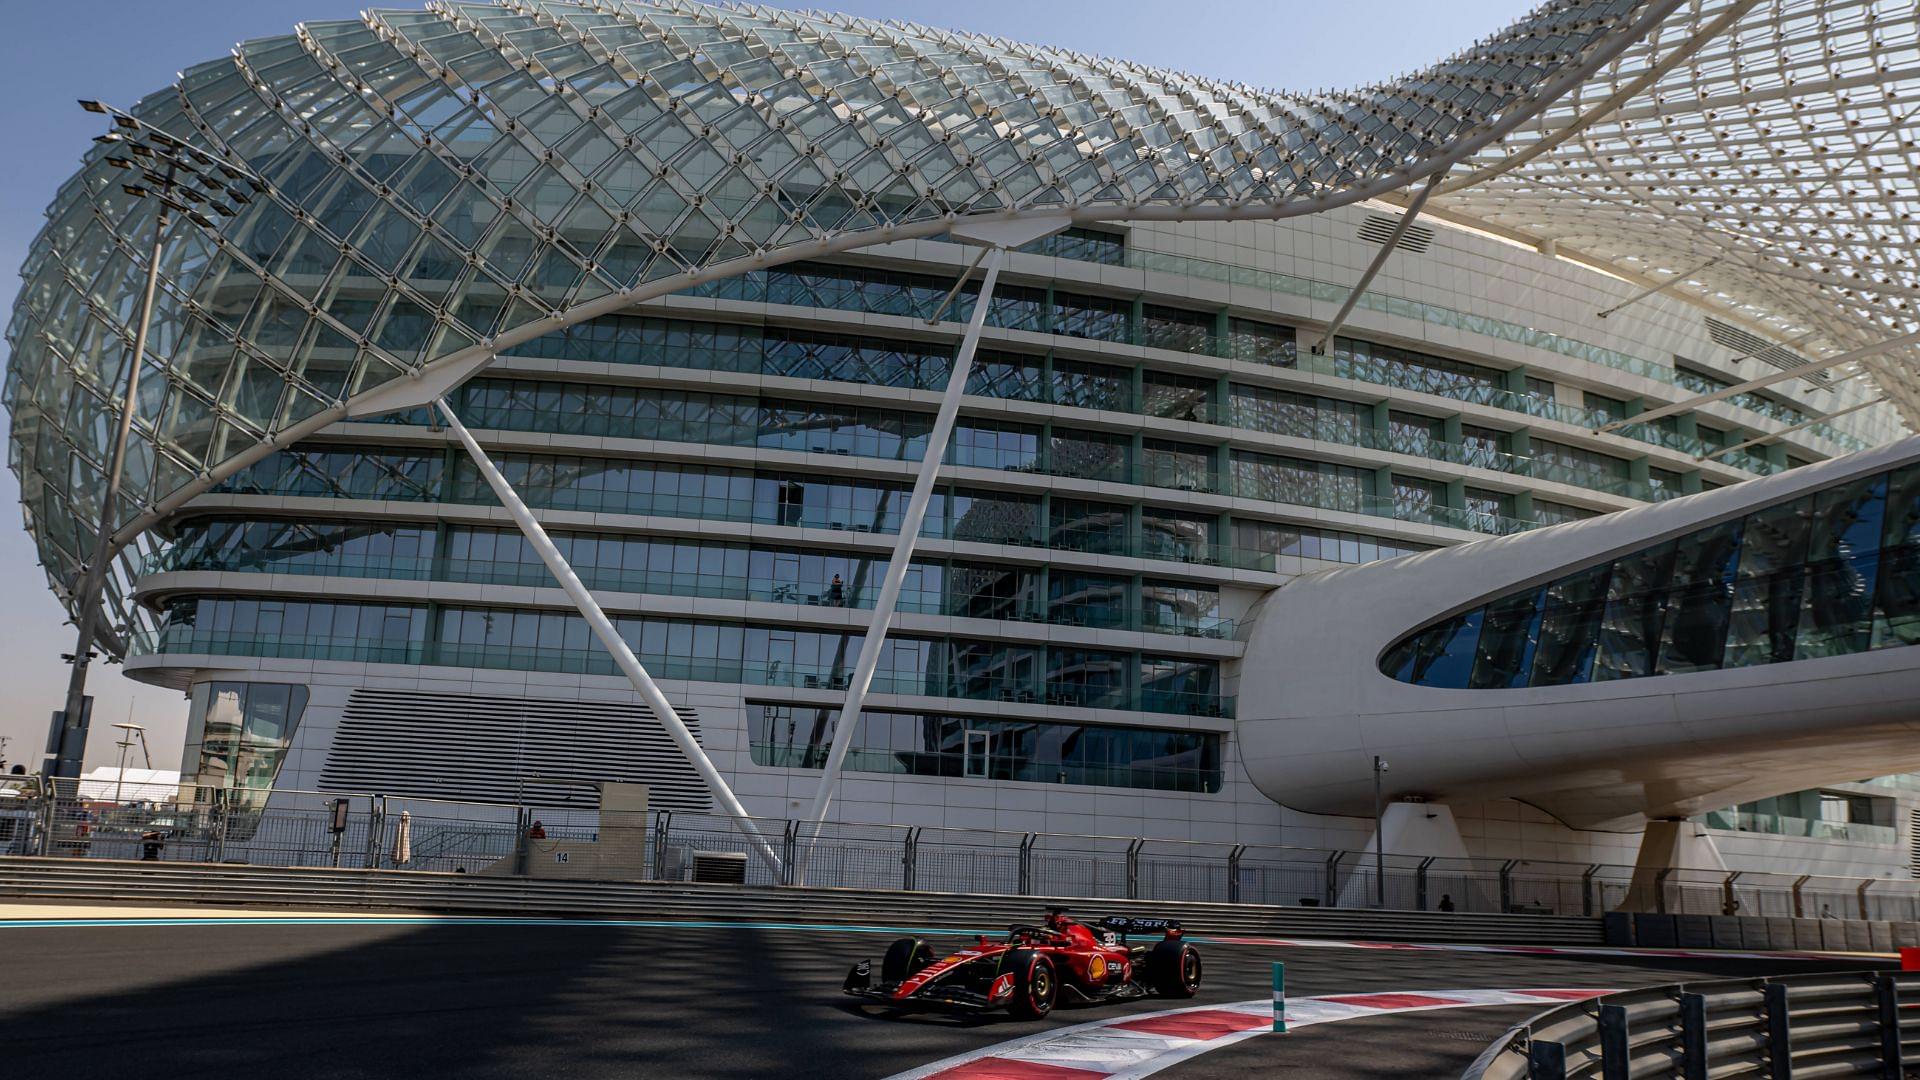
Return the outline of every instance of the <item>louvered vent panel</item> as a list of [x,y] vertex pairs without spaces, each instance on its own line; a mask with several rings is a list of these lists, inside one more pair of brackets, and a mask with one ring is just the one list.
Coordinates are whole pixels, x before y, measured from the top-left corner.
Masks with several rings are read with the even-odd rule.
[[[480,802],[592,808],[596,799],[592,789],[560,780],[633,782],[649,785],[652,808],[705,812],[712,806],[704,785],[645,705],[362,688],[353,690],[322,771],[322,789]],[[680,715],[698,739],[700,721],[692,708],[681,708]]]
[[1911,812],[1909,831],[1910,855],[1910,871],[1913,878],[1920,879],[1920,809],[1916,809]]
[[[1376,245],[1384,244],[1389,240],[1400,219],[1383,215],[1370,215],[1359,227],[1358,235],[1365,242]],[[1413,223],[1395,246],[1399,249],[1419,253],[1427,251],[1431,245],[1435,235],[1432,229]]]
[[[1790,370],[1809,363],[1808,359],[1785,348],[1715,318],[1707,317],[1705,321],[1711,340],[1743,357],[1754,359],[1781,370]],[[1817,387],[1825,387],[1831,382],[1829,372],[1823,371],[1803,375],[1802,379]]]

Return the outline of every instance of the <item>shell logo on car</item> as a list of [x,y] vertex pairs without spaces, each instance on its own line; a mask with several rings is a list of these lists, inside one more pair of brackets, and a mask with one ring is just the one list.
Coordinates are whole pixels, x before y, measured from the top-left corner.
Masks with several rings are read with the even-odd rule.
[[1089,979],[1097,981],[1106,979],[1108,965],[1104,956],[1096,954],[1091,957],[1088,967]]

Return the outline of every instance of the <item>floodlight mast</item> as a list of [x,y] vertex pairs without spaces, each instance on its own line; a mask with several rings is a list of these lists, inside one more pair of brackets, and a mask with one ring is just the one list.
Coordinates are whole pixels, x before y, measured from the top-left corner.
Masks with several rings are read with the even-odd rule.
[[[96,143],[124,147],[134,158],[107,154],[106,163],[129,172],[138,170],[145,183],[124,183],[121,190],[137,199],[154,198],[158,203],[148,250],[148,261],[118,420],[111,440],[95,543],[74,591],[77,643],[69,659],[72,666],[61,718],[61,737],[53,758],[44,768],[50,776],[64,768],[63,761],[80,762],[85,745],[75,746],[71,759],[66,752],[70,741],[82,741],[86,684],[101,615],[101,595],[115,550],[113,543],[115,511],[123,481],[124,466],[157,289],[160,261],[171,217],[176,211],[203,228],[214,228],[216,223],[175,196],[190,189],[179,177],[183,171],[234,201],[245,204],[250,197],[231,184],[201,176],[190,158],[215,164],[231,178],[258,185],[258,179],[244,170],[192,150],[188,145],[98,101],[84,100],[79,103],[85,111],[112,116],[115,129],[95,138]],[[133,158],[153,159],[164,172],[137,163]],[[231,215],[232,207],[212,202],[215,211]],[[194,191],[193,201],[211,202],[208,195]]]

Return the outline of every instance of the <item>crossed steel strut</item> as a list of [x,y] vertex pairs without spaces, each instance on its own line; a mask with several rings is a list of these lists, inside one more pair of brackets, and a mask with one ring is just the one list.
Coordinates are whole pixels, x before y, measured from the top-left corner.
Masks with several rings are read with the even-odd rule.
[[[1402,170],[1306,199],[1288,198],[1276,203],[1149,205],[1117,203],[957,216],[837,235],[624,290],[505,331],[495,338],[421,366],[408,374],[310,417],[233,456],[157,501],[111,535],[116,551],[196,496],[281,448],[339,421],[425,406],[438,410],[559,584],[775,879],[800,883],[799,867],[786,867],[686,725],[528,508],[447,404],[446,393],[515,345],[670,292],[754,269],[904,239],[949,234],[954,240],[985,248],[982,283],[957,354],[834,731],[832,743],[807,820],[814,835],[824,822],[887,636],[939,472],[1006,252],[1082,222],[1138,220],[1268,220],[1317,213],[1428,182],[1423,195],[1436,189],[1450,169],[1537,116],[1650,33],[1681,5],[1681,0],[1655,0],[1617,28],[1580,63],[1568,65],[1492,122]],[[1395,247],[1388,243],[1355,287],[1347,311]],[[969,267],[949,298],[955,297],[974,267]]]

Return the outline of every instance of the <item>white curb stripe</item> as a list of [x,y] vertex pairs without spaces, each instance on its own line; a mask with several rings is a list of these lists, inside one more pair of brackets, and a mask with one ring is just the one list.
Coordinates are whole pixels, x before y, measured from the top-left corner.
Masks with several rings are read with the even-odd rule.
[[1351,940],[1274,938],[1188,933],[1188,940],[1229,945],[1249,945],[1278,947],[1360,949],[1388,952],[1458,952],[1509,955],[1679,959],[1703,959],[1823,960],[1897,957],[1898,953],[1819,950],[1760,951],[1723,949],[1649,948],[1606,946],[1542,946],[1380,942]]
[[[1017,1072],[1021,1065],[1077,1070],[1074,1080],[1138,1080],[1195,1056],[1270,1032],[1272,1000],[1255,1000],[1119,1016],[1034,1034],[940,1060],[893,1076],[888,1080],[925,1080],[986,1075],[998,1068]],[[1484,989],[1358,993],[1288,1000],[1288,1025],[1294,1028],[1395,1013],[1530,1003],[1543,1009],[1611,991],[1560,988],[1535,990]]]

